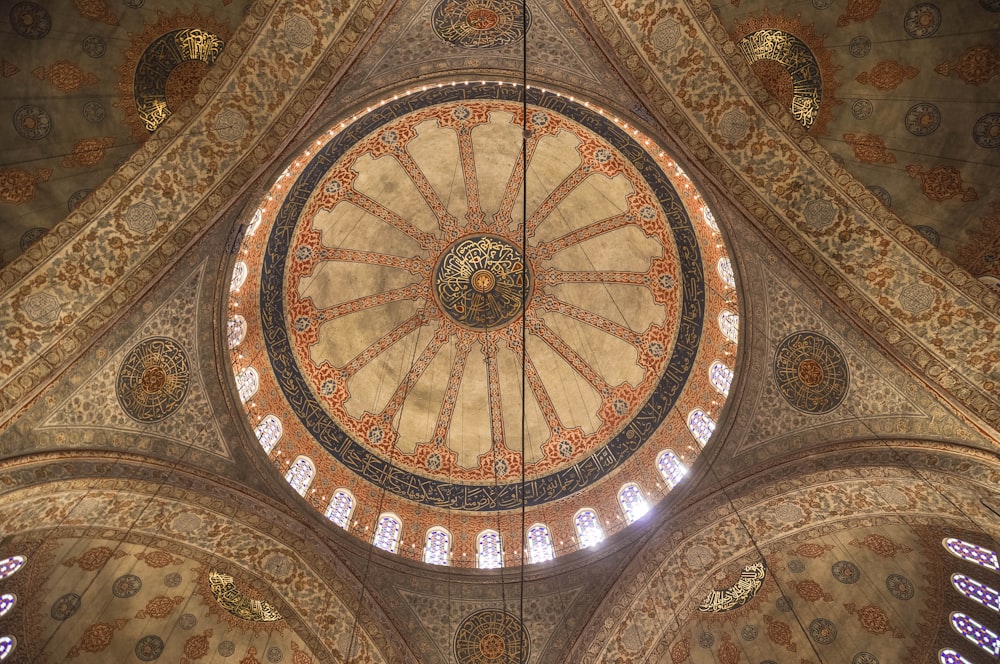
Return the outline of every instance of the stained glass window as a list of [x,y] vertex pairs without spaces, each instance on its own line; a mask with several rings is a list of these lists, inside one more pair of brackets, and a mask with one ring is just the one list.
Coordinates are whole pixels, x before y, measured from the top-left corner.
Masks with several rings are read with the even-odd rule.
[[739,318],[738,314],[728,310],[724,310],[719,315],[718,322],[720,329],[727,338],[734,343],[738,342]]
[[326,511],[326,517],[342,528],[348,529],[350,518],[354,508],[354,499],[352,494],[346,489],[338,489],[331,499]]
[[307,457],[299,455],[291,465],[286,474],[285,479],[299,494],[304,496],[315,474],[315,468],[312,461]]
[[502,553],[500,536],[496,531],[488,530],[481,533],[477,539],[477,568],[488,569],[500,568],[502,565]]
[[964,657],[953,649],[944,649],[939,654],[939,659],[941,664],[972,664],[974,663]]
[[424,562],[436,565],[447,565],[450,549],[450,535],[445,529],[437,527],[428,530],[425,543],[424,554]]
[[708,442],[716,426],[716,422],[701,409],[695,409],[689,414],[687,422],[689,429],[702,447]]
[[554,557],[554,549],[550,534],[546,526],[541,524],[535,524],[528,530],[528,551],[530,563],[537,563],[552,560]]
[[238,261],[234,266],[231,282],[231,292],[238,292],[239,290],[245,282],[248,275],[248,271],[247,264],[242,261]]
[[702,209],[702,212],[705,223],[714,231],[718,232],[719,228],[715,219],[714,215],[708,207],[704,206]]
[[996,552],[955,538],[948,538],[943,541],[943,544],[948,551],[954,555],[968,561],[995,571],[1000,571],[1000,563]]
[[253,216],[244,233],[244,237],[252,237],[256,231],[262,220],[263,213],[263,209],[258,208]]
[[395,515],[389,514],[383,514],[379,518],[373,543],[378,548],[393,553],[397,553],[401,526],[399,519]]
[[14,605],[16,601],[16,596],[10,593],[6,593],[0,596],[0,617],[1,617],[8,613]]
[[245,338],[247,328],[245,318],[238,314],[227,321],[227,333],[228,345],[230,349],[236,348]]
[[26,560],[24,556],[17,555],[0,560],[0,579],[4,579],[15,573],[25,564]]
[[715,361],[710,367],[709,373],[711,382],[715,389],[723,395],[728,397],[734,374],[734,371],[720,361]]
[[574,520],[581,549],[597,544],[604,539],[604,533],[596,514],[593,510],[585,509],[577,513]]
[[731,260],[727,257],[722,257],[718,260],[717,267],[718,273],[726,285],[731,288],[735,288],[735,278]]
[[659,456],[657,460],[657,465],[667,485],[667,489],[669,490],[675,487],[687,472],[686,467],[671,450],[664,450]]
[[259,385],[259,376],[254,367],[246,367],[235,376],[238,393],[241,399],[241,402],[245,403],[257,392]]
[[1000,592],[993,588],[962,574],[952,574],[952,583],[956,589],[970,599],[999,613],[1000,613]]
[[13,651],[16,645],[16,639],[12,636],[7,635],[0,637],[0,661],[5,660]]
[[262,419],[255,428],[255,433],[263,449],[268,453],[272,451],[282,435],[283,429],[281,421],[274,414],[269,414]]
[[648,505],[641,491],[637,485],[633,483],[629,483],[622,487],[618,495],[619,502],[627,523],[630,524],[648,512]]
[[994,657],[1000,656],[1000,636],[982,625],[964,613],[951,613],[951,621],[954,629]]

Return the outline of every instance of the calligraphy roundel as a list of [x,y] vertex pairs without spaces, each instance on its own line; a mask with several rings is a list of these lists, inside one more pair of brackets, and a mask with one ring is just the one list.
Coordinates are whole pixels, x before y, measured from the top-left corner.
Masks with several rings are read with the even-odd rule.
[[466,617],[458,627],[455,639],[455,660],[461,664],[497,664],[509,662],[528,662],[529,648],[528,632],[520,620],[509,612],[493,609],[488,609],[475,612]]
[[844,354],[829,338],[815,332],[798,332],[790,335],[779,343],[774,362],[774,373],[778,388],[784,398],[797,409],[814,414],[820,414],[832,411],[840,404],[847,392],[849,384],[849,369]]
[[434,9],[432,15],[432,26],[436,34],[443,40],[453,45],[466,48],[496,48],[520,41],[530,25],[531,15],[522,2],[511,0],[441,0]]
[[119,369],[116,382],[116,392],[120,405],[130,417],[141,422],[151,423],[163,420],[179,409],[188,392],[190,371],[188,358],[182,346],[175,340],[163,337],[154,337],[142,341],[128,352]]

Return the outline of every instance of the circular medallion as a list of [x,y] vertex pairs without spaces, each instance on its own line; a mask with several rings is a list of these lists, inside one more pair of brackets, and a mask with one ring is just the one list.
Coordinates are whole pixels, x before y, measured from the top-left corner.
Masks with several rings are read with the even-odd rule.
[[19,241],[19,245],[22,252],[26,250],[43,236],[47,233],[47,229],[42,227],[35,227],[26,231],[22,235]]
[[741,637],[746,641],[752,641],[756,639],[759,633],[759,631],[757,627],[753,625],[747,625],[741,628]]
[[92,123],[99,123],[105,118],[106,112],[103,105],[96,101],[89,101],[84,104],[82,113],[86,120]]
[[453,45],[468,48],[496,48],[520,41],[524,35],[525,28],[530,27],[531,17],[530,10],[522,16],[522,3],[510,0],[441,0],[432,13],[432,27],[439,38]]
[[869,99],[858,99],[852,103],[852,114],[856,119],[863,120],[871,116],[873,109],[873,105]]
[[940,238],[939,233],[932,227],[927,225],[920,225],[912,227],[916,231],[935,247],[939,246]]
[[[748,62],[761,79],[766,89],[777,99],[788,105],[790,112],[807,129],[811,127],[818,117],[823,94],[822,76],[819,63],[814,53],[804,41],[787,31],[775,29],[762,29],[747,35],[739,41],[739,46]],[[779,71],[784,75],[776,76]]]
[[941,13],[936,5],[929,3],[922,3],[916,5],[907,11],[903,21],[904,29],[911,38],[919,39],[931,36],[938,30],[941,24]]
[[127,7],[133,9],[137,9],[141,8],[144,4],[144,0],[122,0],[123,4]]
[[136,656],[139,660],[144,662],[153,661],[159,658],[163,652],[164,648],[164,642],[158,635],[146,635],[137,641],[134,651]]
[[15,111],[12,118],[15,129],[19,135],[30,140],[39,140],[44,138],[51,132],[52,124],[50,116],[42,107],[34,105],[24,105]]
[[941,115],[940,111],[936,105],[930,103],[922,102],[911,107],[906,114],[904,123],[908,132],[916,136],[925,136],[931,134],[939,127],[941,120]]
[[831,572],[834,578],[839,582],[845,584],[852,584],[857,583],[861,576],[860,570],[857,565],[848,561],[837,561],[831,568]]
[[849,51],[852,56],[856,58],[861,58],[867,56],[871,49],[871,42],[869,38],[865,36],[857,36],[852,38],[849,44]]
[[12,8],[9,14],[11,26],[19,36],[29,39],[41,39],[48,34],[52,26],[51,16],[45,8],[34,2],[18,2]]
[[886,586],[889,591],[896,599],[903,600],[907,600],[912,599],[915,593],[915,589],[912,582],[904,576],[897,574],[891,574],[886,579]]
[[778,611],[783,612],[789,612],[792,608],[792,604],[790,599],[786,597],[781,597],[776,600],[775,605]]
[[191,629],[197,624],[197,618],[194,614],[186,613],[181,615],[177,622],[177,624],[180,629],[187,630]]
[[847,392],[849,381],[849,370],[844,355],[834,343],[824,336],[813,332],[798,332],[790,335],[779,343],[774,362],[774,375],[780,392],[791,405],[800,410],[814,414],[830,412],[840,404]]
[[276,646],[269,646],[266,651],[266,657],[267,661],[271,664],[276,664],[282,661],[283,657],[283,653],[280,647]]
[[163,580],[164,585],[168,587],[175,587],[179,586],[182,581],[182,577],[178,572],[173,572],[165,576]]
[[867,652],[858,652],[853,656],[851,664],[879,664],[879,661],[877,657],[871,653]]
[[823,10],[828,9],[832,4],[834,0],[812,0],[812,4],[816,9]]
[[128,598],[133,596],[138,593],[142,586],[142,582],[139,576],[132,574],[127,574],[117,578],[112,585],[112,592],[115,597],[122,598]]
[[229,657],[235,653],[235,644],[231,641],[226,640],[219,643],[217,650],[218,654],[222,657]]
[[993,112],[982,116],[975,124],[973,130],[973,137],[975,141],[981,148],[992,149],[1000,147],[1000,113]]
[[892,198],[889,192],[885,188],[878,185],[870,185],[868,188],[871,193],[887,208],[891,208],[892,204]]
[[92,189],[81,189],[73,193],[67,200],[67,209],[71,212],[77,208],[93,191]]
[[455,638],[455,651],[456,659],[459,664],[495,664],[528,661],[529,650],[529,640],[527,631],[516,617],[508,612],[492,609],[485,609],[473,613],[466,617],[458,627]]
[[116,381],[116,392],[120,405],[129,416],[138,421],[148,423],[161,421],[178,410],[186,397],[189,385],[189,363],[184,349],[175,340],[163,337],[154,337],[142,341],[130,350],[122,362]]
[[698,645],[703,648],[707,649],[711,648],[715,641],[713,634],[709,632],[702,632],[698,638]]
[[460,325],[481,330],[496,329],[509,323],[522,312],[522,299],[530,293],[531,273],[519,248],[505,239],[486,236],[472,236],[461,239],[446,250],[439,261],[432,280],[434,294],[441,309],[453,320]]
[[818,643],[822,645],[827,645],[832,643],[836,640],[837,634],[837,630],[835,626],[831,621],[821,618],[816,618],[809,624],[809,632],[811,637]]
[[52,605],[50,611],[50,616],[55,620],[65,620],[74,614],[79,608],[81,603],[81,599],[79,595],[74,593],[67,593],[56,600]]
[[802,573],[805,569],[805,564],[802,560],[798,559],[794,559],[788,562],[788,568],[790,572],[797,573]]
[[89,35],[83,39],[83,50],[90,58],[100,58],[105,54],[107,47],[105,40],[99,36],[93,35]]

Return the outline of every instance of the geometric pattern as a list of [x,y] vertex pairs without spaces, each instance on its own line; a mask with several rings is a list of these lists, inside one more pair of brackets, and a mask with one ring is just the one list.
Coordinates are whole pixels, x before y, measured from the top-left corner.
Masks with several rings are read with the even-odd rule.
[[779,343],[774,359],[774,376],[783,397],[794,407],[804,412],[815,414],[827,413],[835,409],[846,395],[849,383],[849,371],[844,354],[830,339],[816,332],[797,332],[788,336]]
[[530,651],[527,631],[518,618],[509,612],[493,609],[484,609],[471,614],[462,621],[457,630],[455,638],[455,653],[457,662],[461,664],[496,664],[500,662],[526,662]]
[[531,14],[523,3],[506,0],[441,0],[433,10],[431,20],[433,30],[439,38],[450,44],[465,48],[496,48],[520,41],[531,24]]
[[134,347],[126,356],[118,373],[116,389],[120,405],[130,417],[141,422],[159,422],[178,410],[187,394],[189,379],[189,366],[186,354],[182,346],[171,338],[155,337],[143,341]]

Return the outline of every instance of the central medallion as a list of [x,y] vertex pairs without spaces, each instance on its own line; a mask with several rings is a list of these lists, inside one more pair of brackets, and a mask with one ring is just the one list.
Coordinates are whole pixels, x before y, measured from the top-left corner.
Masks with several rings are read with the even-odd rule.
[[465,327],[484,330],[502,327],[517,318],[522,311],[522,298],[526,300],[531,288],[531,274],[526,265],[522,251],[515,245],[499,237],[483,235],[462,237],[443,253],[433,277],[433,290],[439,306],[455,322]]

